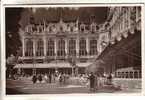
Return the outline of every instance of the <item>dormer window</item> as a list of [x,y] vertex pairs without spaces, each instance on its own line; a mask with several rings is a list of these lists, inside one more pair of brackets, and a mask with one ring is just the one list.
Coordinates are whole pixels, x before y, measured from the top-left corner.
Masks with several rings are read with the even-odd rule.
[[91,31],[94,32],[96,31],[96,26],[97,25],[93,24],[91,26]]
[[92,28],[92,32],[95,32],[96,30],[96,28],[93,24]]
[[63,27],[61,25],[60,27],[60,31],[63,31]]
[[73,32],[73,27],[72,28],[71,26],[70,31]]
[[96,25],[96,30],[99,30],[99,26]]
[[80,31],[82,32],[85,31],[85,25],[83,23],[80,27]]

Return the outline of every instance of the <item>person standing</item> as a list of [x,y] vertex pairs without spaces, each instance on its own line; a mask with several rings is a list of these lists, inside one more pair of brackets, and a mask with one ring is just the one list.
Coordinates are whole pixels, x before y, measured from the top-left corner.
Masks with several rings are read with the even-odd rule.
[[48,83],[48,78],[46,73],[44,76],[44,78],[46,83]]
[[32,80],[34,85],[37,81],[37,79],[36,75],[33,75]]
[[43,75],[39,74],[38,79],[41,84],[42,81],[42,76]]
[[95,84],[94,89],[97,90],[98,89],[98,85],[99,79],[97,72],[95,75],[95,82],[94,86]]
[[61,73],[59,76],[59,84],[62,85],[63,79],[63,75]]
[[113,75],[109,74],[108,79],[108,85],[112,85],[112,76]]
[[89,77],[90,83],[90,91],[94,91],[95,89],[95,77],[92,71]]
[[48,76],[49,78],[49,83],[51,83],[52,77],[50,72]]

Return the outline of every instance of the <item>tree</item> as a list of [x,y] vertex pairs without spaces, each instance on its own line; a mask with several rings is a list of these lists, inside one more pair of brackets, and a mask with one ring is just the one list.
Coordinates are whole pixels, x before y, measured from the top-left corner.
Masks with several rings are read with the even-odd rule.
[[15,57],[17,54],[17,50],[20,48],[21,44],[20,37],[18,32],[20,27],[19,22],[19,21],[21,17],[21,13],[23,9],[21,8],[6,8],[6,58],[8,58],[12,53]]

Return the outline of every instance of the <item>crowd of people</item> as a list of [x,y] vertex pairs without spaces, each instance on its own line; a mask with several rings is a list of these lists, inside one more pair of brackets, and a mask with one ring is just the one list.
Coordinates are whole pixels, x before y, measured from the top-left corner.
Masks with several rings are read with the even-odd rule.
[[[26,77],[31,77],[32,82],[33,84],[40,83],[47,83],[49,84],[54,83],[58,83],[60,85],[66,85],[73,84],[73,82],[77,81],[74,79],[78,79],[80,84],[78,85],[86,85],[90,87],[90,91],[94,91],[105,85],[112,85],[112,75],[110,74],[106,75],[102,75],[97,73],[96,74],[92,72],[88,74],[87,73],[75,75],[76,76],[68,75],[70,74],[61,73],[57,72],[59,73],[44,73],[46,74],[42,73],[44,74],[40,73],[38,75],[38,73],[31,76],[29,75],[24,74],[22,75],[16,75],[18,74],[14,75],[16,74],[13,75],[14,79],[21,79],[17,77],[19,76]],[[73,78],[74,77],[76,78]]]
[[68,74],[56,73],[48,73],[50,74],[44,73],[46,74],[40,74],[34,75],[32,76],[32,80],[33,84],[38,83],[36,82],[43,83],[41,82],[50,83],[59,83],[61,85],[67,84],[68,82],[68,80],[70,76]]

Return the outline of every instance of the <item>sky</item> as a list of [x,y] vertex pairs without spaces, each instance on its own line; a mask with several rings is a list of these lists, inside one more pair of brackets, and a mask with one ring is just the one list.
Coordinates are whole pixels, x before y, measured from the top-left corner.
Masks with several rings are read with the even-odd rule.
[[29,22],[30,18],[30,16],[33,16],[36,24],[41,23],[45,20],[46,22],[55,21],[59,21],[61,17],[61,19],[65,20],[63,21],[72,21],[77,19],[81,22],[88,23],[92,17],[93,19],[94,17],[95,22],[99,24],[103,23],[106,20],[107,16],[107,11],[108,11],[107,7],[88,7],[74,8],[70,8],[67,7],[63,8],[38,8],[36,9],[32,8],[34,9],[27,8],[23,9],[22,14],[21,12],[21,17],[20,24],[23,29]]

